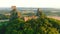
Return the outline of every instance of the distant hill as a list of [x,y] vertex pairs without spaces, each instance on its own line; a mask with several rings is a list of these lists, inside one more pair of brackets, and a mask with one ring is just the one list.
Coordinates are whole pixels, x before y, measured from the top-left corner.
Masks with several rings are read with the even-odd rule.
[[[43,11],[48,17],[48,15],[51,16],[60,16],[60,9],[52,8],[40,8],[42,9],[42,13]],[[18,7],[17,9],[21,11],[21,12],[24,11],[34,11],[36,13],[37,12],[37,8],[28,8]],[[5,8],[0,8],[0,14],[5,14],[10,12],[11,10],[11,8],[7,8],[9,7]]]

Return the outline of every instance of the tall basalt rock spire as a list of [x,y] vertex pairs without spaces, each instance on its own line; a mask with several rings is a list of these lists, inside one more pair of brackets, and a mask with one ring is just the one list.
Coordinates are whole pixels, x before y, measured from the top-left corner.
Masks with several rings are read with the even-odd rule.
[[46,16],[42,11],[42,9],[38,8],[37,11],[37,15],[38,17],[43,19],[47,17]]
[[37,16],[41,16],[42,15],[42,11],[39,7],[37,10]]

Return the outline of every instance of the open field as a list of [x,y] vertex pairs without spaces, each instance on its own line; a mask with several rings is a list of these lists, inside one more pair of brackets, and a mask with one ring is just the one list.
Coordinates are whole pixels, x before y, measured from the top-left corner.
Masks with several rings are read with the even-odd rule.
[[53,18],[59,20],[60,20],[60,16],[48,16],[46,17]]

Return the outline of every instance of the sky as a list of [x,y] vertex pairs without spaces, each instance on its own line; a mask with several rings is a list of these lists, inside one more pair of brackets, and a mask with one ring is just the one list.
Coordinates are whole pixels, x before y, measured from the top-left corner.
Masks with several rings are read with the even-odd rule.
[[16,5],[14,6],[21,7],[27,7],[40,8],[60,8],[60,0],[0,0],[0,7],[10,7]]

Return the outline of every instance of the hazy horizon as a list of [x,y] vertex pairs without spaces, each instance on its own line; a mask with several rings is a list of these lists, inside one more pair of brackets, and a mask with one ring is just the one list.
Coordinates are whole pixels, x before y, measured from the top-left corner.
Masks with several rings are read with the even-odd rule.
[[60,2],[60,0],[0,0],[0,7],[12,7],[10,6],[14,5],[18,7],[29,7],[42,8],[60,8],[60,4],[59,6]]

